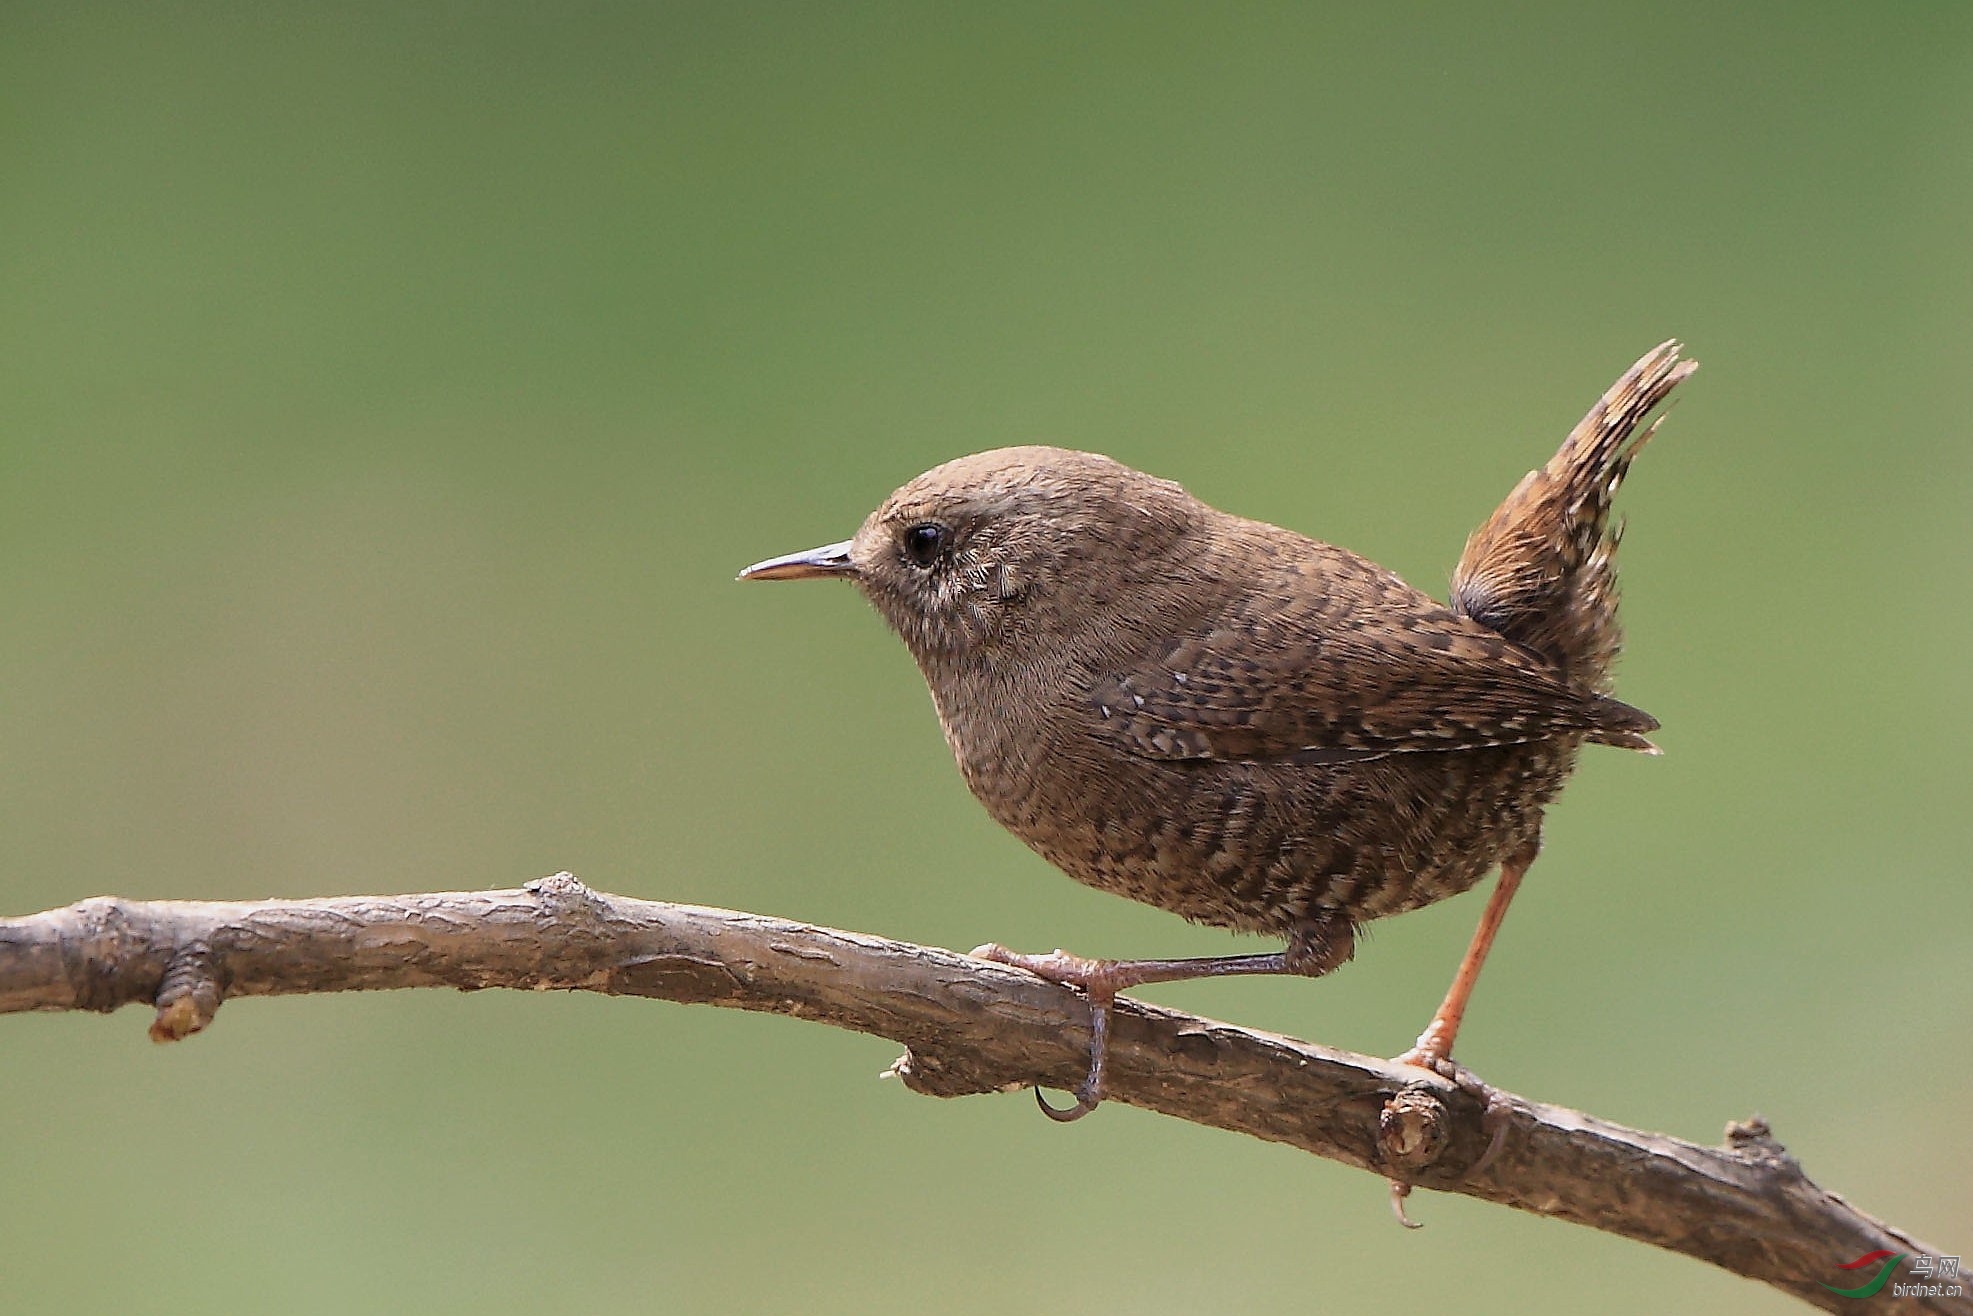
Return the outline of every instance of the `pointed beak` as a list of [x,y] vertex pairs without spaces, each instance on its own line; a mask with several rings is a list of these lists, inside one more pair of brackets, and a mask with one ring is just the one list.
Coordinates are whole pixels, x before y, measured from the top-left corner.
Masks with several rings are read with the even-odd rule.
[[748,567],[737,575],[739,580],[783,580],[851,576],[856,574],[850,559],[851,540],[824,546],[763,561]]

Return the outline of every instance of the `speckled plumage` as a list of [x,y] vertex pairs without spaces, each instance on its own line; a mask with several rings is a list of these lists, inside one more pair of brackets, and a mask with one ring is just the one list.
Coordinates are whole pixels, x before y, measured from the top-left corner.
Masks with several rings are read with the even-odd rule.
[[1175,486],[1092,454],[1040,447],[1002,449],[947,462],[896,490],[834,558],[911,648],[932,692],[946,737],[969,787],[999,822],[1072,878],[1208,924],[1288,938],[1291,946],[1347,945],[1354,925],[1462,893],[1505,856],[1533,853],[1543,815],[1587,741],[1645,750],[1653,719],[1606,694],[1618,638],[1609,500],[1648,433],[1641,421],[1693,367],[1670,342],[1639,361],[1587,416],[1544,469],[1529,474],[1469,542],[1444,605],[1350,551],[1210,508]]

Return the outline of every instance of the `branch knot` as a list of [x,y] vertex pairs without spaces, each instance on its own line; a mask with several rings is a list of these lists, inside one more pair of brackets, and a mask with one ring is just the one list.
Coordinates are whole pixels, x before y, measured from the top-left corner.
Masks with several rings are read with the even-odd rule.
[[58,939],[65,976],[74,994],[76,1008],[103,1013],[111,1012],[130,999],[122,971],[131,957],[130,948],[135,938],[124,902],[114,897],[94,897],[72,905]]
[[223,997],[215,956],[209,943],[196,940],[180,948],[169,961],[155,999],[156,1012],[149,1029],[150,1040],[160,1043],[180,1040],[202,1030],[210,1024]]
[[523,889],[545,906],[558,913],[579,913],[600,917],[606,910],[606,902],[571,873],[564,871],[524,883]]
[[1395,1170],[1413,1173],[1431,1167],[1443,1153],[1450,1138],[1450,1119],[1445,1104],[1428,1085],[1412,1084],[1399,1091],[1386,1101],[1379,1115],[1377,1144],[1387,1166]]

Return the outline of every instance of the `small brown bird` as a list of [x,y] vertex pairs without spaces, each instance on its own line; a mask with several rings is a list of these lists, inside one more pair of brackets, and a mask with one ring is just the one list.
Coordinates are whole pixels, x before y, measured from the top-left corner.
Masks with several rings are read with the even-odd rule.
[[1607,693],[1619,639],[1610,499],[1654,428],[1644,418],[1695,366],[1669,341],[1636,363],[1584,418],[1545,467],[1526,476],[1468,542],[1443,605],[1347,550],[1209,508],[1178,487],[1097,455],[1036,446],[989,451],[940,465],[893,492],[851,540],[749,566],[743,580],[847,577],[882,613],[916,658],[965,781],[995,819],[1070,877],[1206,924],[1286,938],[1284,953],[1161,961],[1106,961],[982,948],[977,953],[1081,988],[1092,1004],[1093,1061],[1072,1108],[1050,1114],[1076,1119],[1101,1100],[1111,1002],[1130,986],[1223,974],[1325,974],[1351,958],[1357,925],[1464,893],[1497,863],[1502,875],[1444,1002],[1405,1060],[1445,1072],[1468,996],[1508,903],[1539,846],[1542,819],[1586,741],[1648,752],[1656,720]]

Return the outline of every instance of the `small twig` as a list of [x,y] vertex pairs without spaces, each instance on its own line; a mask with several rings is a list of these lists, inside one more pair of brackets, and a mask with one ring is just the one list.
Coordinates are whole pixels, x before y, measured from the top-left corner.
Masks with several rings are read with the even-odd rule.
[[[514,890],[260,902],[141,902],[102,898],[0,923],[0,1010],[110,1010],[136,1001],[154,1005],[153,1038],[174,1041],[209,1026],[221,1002],[238,997],[408,987],[585,990],[776,1012],[886,1037],[909,1048],[893,1070],[914,1090],[944,1097],[1033,1086],[1073,1088],[1087,1067],[1089,1010],[1075,993],[1019,971],[941,950],[741,913],[600,895],[564,874]],[[1759,1121],[1729,1127],[1727,1146],[1706,1147],[1502,1093],[1506,1132],[1496,1155],[1480,1101],[1450,1081],[1424,1071],[1119,999],[1110,1051],[1108,1099],[1305,1149],[1407,1185],[1460,1193],[1665,1247],[1769,1284],[1829,1311],[1848,1309],[1821,1281],[1842,1279],[1838,1264],[1877,1249],[1928,1256],[1939,1253],[1811,1183]],[[1973,1314],[1973,1298],[1897,1296],[1889,1285],[1872,1301],[1874,1311]]]

